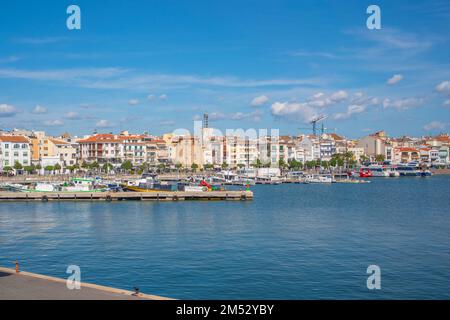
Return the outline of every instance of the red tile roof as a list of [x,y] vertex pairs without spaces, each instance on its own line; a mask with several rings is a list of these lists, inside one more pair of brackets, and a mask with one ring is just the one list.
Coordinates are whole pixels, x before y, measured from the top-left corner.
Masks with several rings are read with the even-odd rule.
[[29,143],[29,139],[23,136],[0,136],[0,141],[6,142],[19,143]]

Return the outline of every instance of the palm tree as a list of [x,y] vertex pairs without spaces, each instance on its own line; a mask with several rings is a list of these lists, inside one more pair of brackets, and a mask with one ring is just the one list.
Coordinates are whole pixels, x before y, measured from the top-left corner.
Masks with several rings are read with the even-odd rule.
[[381,154],[377,154],[375,157],[375,161],[378,162],[384,162],[385,160],[385,156]]
[[258,158],[252,166],[256,168],[260,168],[262,167],[262,163],[260,159]]
[[193,172],[196,172],[199,166],[197,165],[199,164],[193,163],[192,162],[191,168]]
[[224,162],[221,167],[222,167],[223,170],[226,170],[228,168],[228,164],[225,162]]

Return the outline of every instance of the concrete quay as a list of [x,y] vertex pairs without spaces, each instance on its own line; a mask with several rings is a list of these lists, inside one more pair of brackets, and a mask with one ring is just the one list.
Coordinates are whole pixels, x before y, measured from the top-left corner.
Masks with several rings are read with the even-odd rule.
[[87,283],[81,283],[80,289],[75,289],[71,290],[67,288],[65,279],[58,278],[32,273],[22,271],[18,272],[12,269],[0,267],[0,300],[172,300],[172,299],[155,295],[151,295],[125,290],[98,285]]
[[158,201],[172,201],[195,200],[201,200],[206,201],[211,200],[227,200],[244,201],[253,199],[253,191],[217,191],[195,192],[176,191],[174,192],[154,191],[152,192],[69,192],[8,192],[0,192],[0,202],[9,201],[97,201],[121,201],[125,200]]

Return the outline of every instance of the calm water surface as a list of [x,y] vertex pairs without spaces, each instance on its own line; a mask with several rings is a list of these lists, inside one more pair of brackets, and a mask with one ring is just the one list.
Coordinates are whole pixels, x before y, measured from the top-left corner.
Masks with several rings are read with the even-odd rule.
[[[81,266],[82,281],[128,289],[138,286],[143,292],[176,298],[197,299],[282,299],[318,299],[450,298],[450,176],[436,176],[429,178],[380,178],[363,185],[287,185],[254,187],[255,199],[249,202],[136,202],[0,203],[0,265],[13,267],[12,261],[19,259],[24,270],[65,278],[67,265],[74,264]],[[371,291],[366,288],[367,266],[373,264],[380,265],[382,275],[381,290]]]

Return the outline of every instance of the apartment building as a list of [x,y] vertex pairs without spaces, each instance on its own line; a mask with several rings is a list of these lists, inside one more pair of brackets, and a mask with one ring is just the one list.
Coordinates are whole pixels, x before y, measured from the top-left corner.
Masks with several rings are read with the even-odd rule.
[[14,167],[15,163],[18,163],[23,166],[31,166],[31,154],[30,141],[27,137],[21,136],[16,136],[0,135],[0,169],[7,167]]

